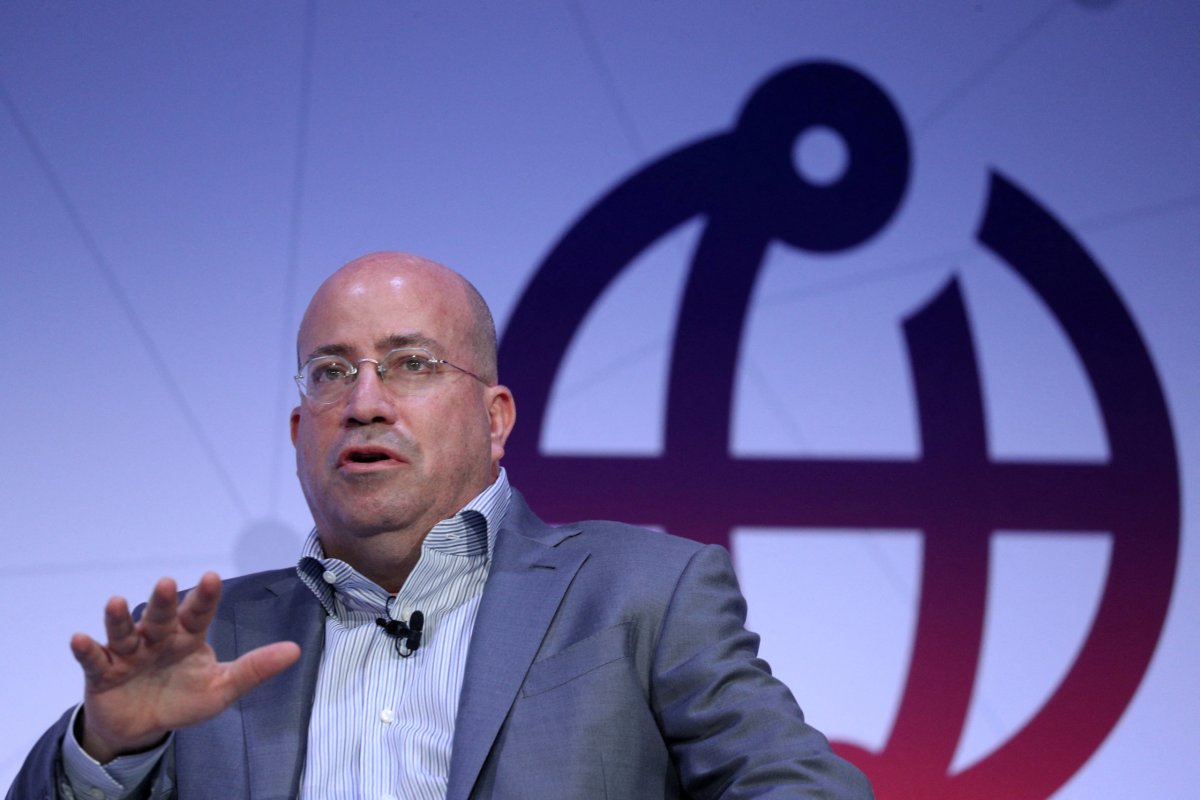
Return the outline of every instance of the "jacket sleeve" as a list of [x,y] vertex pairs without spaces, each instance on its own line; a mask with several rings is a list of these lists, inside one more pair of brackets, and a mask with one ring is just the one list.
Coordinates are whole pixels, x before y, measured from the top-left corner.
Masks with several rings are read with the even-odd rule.
[[[63,747],[66,737],[70,736],[70,724],[74,717],[75,708],[66,712],[35,744],[9,790],[5,800],[68,800],[79,796],[71,791],[71,782],[64,767]],[[175,797],[173,774],[173,749],[168,747],[156,760],[154,770],[138,785],[130,788],[124,796],[162,800]]]
[[73,710],[69,710],[36,742],[17,775],[6,796],[6,800],[53,800],[59,796],[59,787],[66,784],[61,761],[61,747]]
[[697,551],[681,574],[665,616],[653,654],[651,700],[686,793],[695,798],[820,798],[824,800],[870,800],[874,796],[868,780],[857,768],[834,753],[825,737],[806,723],[802,712],[788,688],[772,676],[768,664],[757,656],[759,637],[745,629],[746,606],[726,550],[710,545]]

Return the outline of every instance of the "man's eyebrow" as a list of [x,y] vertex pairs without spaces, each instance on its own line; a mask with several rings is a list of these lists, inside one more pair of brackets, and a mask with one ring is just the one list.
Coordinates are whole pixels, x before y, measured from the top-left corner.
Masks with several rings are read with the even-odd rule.
[[335,343],[318,346],[308,354],[306,360],[310,360],[317,357],[330,355],[339,356],[347,358],[352,354],[352,350],[348,345]]
[[423,348],[429,350],[437,355],[438,342],[434,339],[419,333],[409,333],[407,334],[394,334],[377,341],[376,346],[381,353],[387,351],[404,348]]
[[[438,346],[437,340],[419,333],[409,333],[407,334],[393,334],[378,340],[375,345],[377,352],[381,355],[392,350],[406,348],[423,348],[436,353]],[[317,357],[330,355],[342,357],[351,360],[355,354],[354,350],[351,346],[341,343],[332,343],[316,347],[309,353],[306,360]]]

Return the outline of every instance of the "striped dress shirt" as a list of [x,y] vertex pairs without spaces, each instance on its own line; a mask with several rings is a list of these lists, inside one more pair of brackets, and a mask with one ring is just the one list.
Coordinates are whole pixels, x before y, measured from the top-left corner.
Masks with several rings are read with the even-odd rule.
[[[405,798],[439,800],[445,797],[456,714],[469,644],[490,564],[496,532],[512,497],[504,470],[498,479],[453,517],[437,524],[425,538],[417,564],[395,597],[360,574],[346,562],[325,557],[315,530],[308,536],[297,570],[327,611],[324,646],[308,734],[307,756],[301,786],[300,798]],[[380,617],[407,622],[418,609],[426,619],[419,650],[402,658],[393,639],[376,622]]]

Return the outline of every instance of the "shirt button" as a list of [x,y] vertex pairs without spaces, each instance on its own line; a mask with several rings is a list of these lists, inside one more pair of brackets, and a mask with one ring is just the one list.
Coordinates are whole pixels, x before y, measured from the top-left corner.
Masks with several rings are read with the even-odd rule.
[[322,577],[324,581],[330,584],[335,584],[337,580],[337,574],[330,570],[324,572]]
[[394,722],[395,718],[395,713],[393,709],[385,708],[380,713],[380,720],[386,724],[390,724]]
[[106,797],[104,790],[98,787],[91,787],[88,792],[89,797],[93,798],[93,800],[102,800]]

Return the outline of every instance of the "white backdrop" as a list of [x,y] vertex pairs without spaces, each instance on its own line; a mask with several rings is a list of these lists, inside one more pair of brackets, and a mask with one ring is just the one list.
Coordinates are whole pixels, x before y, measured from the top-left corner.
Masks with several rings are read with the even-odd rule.
[[[209,567],[227,575],[290,562],[311,522],[295,482],[287,431],[295,325],[311,290],[338,264],[371,249],[411,249],[459,268],[492,303],[501,331],[540,262],[577,217],[621,180],[686,144],[728,131],[754,88],[787,64],[832,59],[867,75],[886,92],[906,123],[912,154],[910,186],[890,226],[858,249],[819,257],[775,245],[767,252],[743,338],[730,452],[741,456],[904,459],[919,456],[920,442],[901,324],[953,276],[960,280],[976,338],[992,457],[1103,462],[1109,449],[1093,395],[1055,319],[975,239],[993,169],[1034,195],[1091,253],[1126,304],[1149,349],[1169,407],[1179,459],[1183,516],[1180,555],[1168,619],[1144,680],[1113,732],[1054,798],[1190,797],[1200,741],[1200,646],[1196,495],[1200,454],[1197,302],[1200,298],[1200,6],[1183,0],[1154,3],[1023,0],[1008,3],[662,2],[463,3],[369,2],[73,3],[12,0],[0,5],[0,317],[9,370],[1,398],[4,464],[0,479],[5,555],[0,567],[10,623],[0,696],[0,785],[7,786],[33,740],[81,691],[66,642],[75,629],[98,634],[103,601],[114,592],[140,600],[160,574],[188,584]],[[814,723],[836,739],[872,750],[885,744],[902,694],[915,625],[923,547],[920,531],[781,531],[741,527],[731,542],[765,655],[793,688]],[[1082,537],[993,536],[981,667],[951,770],[967,769],[1020,730],[1064,677],[1094,617],[1112,550],[1104,530]],[[654,453],[662,444],[664,382],[676,305],[702,219],[671,232],[624,272],[589,315],[556,383],[541,446],[548,453]],[[816,136],[796,147],[797,168],[814,178],[837,175],[846,155],[835,138]]]

